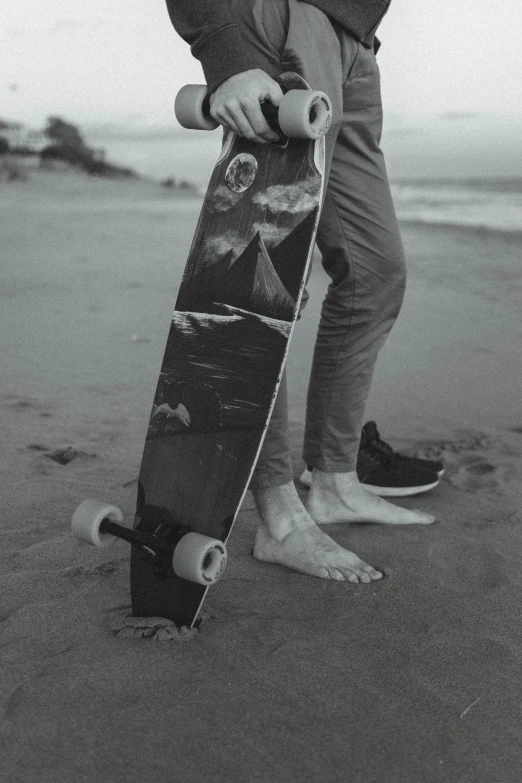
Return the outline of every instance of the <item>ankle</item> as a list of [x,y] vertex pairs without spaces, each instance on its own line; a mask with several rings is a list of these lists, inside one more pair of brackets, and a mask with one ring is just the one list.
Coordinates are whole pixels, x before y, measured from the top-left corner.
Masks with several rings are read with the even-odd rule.
[[284,508],[292,501],[300,500],[293,482],[290,482],[283,485],[273,486],[255,489],[252,492],[258,510],[261,514],[265,509]]
[[309,516],[301,501],[293,482],[275,487],[271,487],[253,491],[253,495],[258,513],[261,520],[260,530],[266,535],[279,541],[286,537],[289,533],[296,529],[314,525],[313,521]]
[[314,468],[312,475],[312,480],[311,489],[326,491],[330,490],[334,491],[342,487],[346,492],[359,485],[359,480],[356,471],[342,472],[325,472]]

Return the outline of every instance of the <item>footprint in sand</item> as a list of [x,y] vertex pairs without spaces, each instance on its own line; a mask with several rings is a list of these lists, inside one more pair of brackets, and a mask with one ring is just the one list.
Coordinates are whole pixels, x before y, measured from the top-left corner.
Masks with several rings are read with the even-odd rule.
[[76,458],[80,454],[77,450],[71,447],[64,447],[66,448],[57,449],[51,452],[45,453],[44,456],[62,465],[66,465],[67,464]]
[[500,468],[490,463],[479,458],[477,461],[471,461],[467,464],[462,464],[453,475],[448,476],[450,483],[458,489],[466,491],[493,490],[499,488],[499,474]]
[[97,455],[93,453],[88,453],[74,448],[70,446],[64,447],[49,451],[47,446],[35,443],[27,446],[28,449],[40,452],[45,457],[61,465],[66,465],[75,459],[80,458],[85,458],[92,459],[97,457]]
[[[482,490],[497,492],[504,489],[516,479],[514,466],[505,457],[513,454],[500,439],[479,431],[469,430],[457,430],[454,438],[438,441],[428,441],[418,444],[415,456],[434,457],[442,459],[446,466],[446,480],[457,489],[469,492],[476,492]],[[518,450],[514,455],[518,457]]]
[[21,399],[14,402],[8,403],[8,407],[16,411],[23,412],[29,409],[38,407],[36,404],[26,399]]
[[[20,399],[12,395],[0,395],[0,400],[5,401],[1,403],[2,406],[10,408],[16,412],[23,413],[32,410],[37,410],[42,407],[37,401],[24,398]],[[38,415],[43,418],[46,417],[53,417],[50,412],[39,410]]]
[[186,641],[193,638],[198,632],[197,628],[189,629],[186,627],[179,628],[171,621],[165,618],[157,617],[138,618],[125,614],[126,615],[114,617],[111,624],[111,629],[117,638],[139,639],[137,638],[148,639],[154,641]]
[[87,577],[95,577],[110,574],[117,570],[119,563],[117,560],[112,560],[93,566],[75,566],[65,569],[64,574],[69,578],[73,579],[79,577],[84,580]]

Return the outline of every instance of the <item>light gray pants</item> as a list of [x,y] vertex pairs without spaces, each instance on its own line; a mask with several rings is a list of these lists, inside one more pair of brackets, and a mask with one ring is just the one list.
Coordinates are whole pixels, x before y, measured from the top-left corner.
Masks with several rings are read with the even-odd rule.
[[[326,138],[326,166],[327,186],[317,238],[323,265],[331,280],[323,303],[309,384],[303,458],[306,464],[327,472],[347,472],[355,470],[362,423],[377,355],[399,312],[405,289],[404,253],[389,186],[383,155],[379,147],[382,128],[382,109],[379,72],[373,50],[365,47],[347,32],[333,25],[320,9],[299,0],[232,0],[233,11],[243,26],[243,34],[255,53],[255,62],[273,77],[283,70],[297,71],[313,88],[325,91],[333,103],[333,124]],[[288,433],[286,377],[283,379],[251,485],[252,489],[283,485],[293,479]]]

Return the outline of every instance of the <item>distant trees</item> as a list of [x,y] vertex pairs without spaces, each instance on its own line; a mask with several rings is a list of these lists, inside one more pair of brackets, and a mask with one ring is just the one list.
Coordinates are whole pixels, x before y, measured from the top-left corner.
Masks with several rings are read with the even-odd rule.
[[10,151],[10,146],[7,138],[3,135],[3,131],[5,132],[9,130],[9,124],[0,118],[0,156],[6,155]]
[[160,185],[168,189],[175,189],[184,191],[197,192],[197,188],[195,184],[189,181],[183,180],[178,181],[173,177],[169,177],[164,180],[160,181]]
[[50,116],[47,120],[47,124],[44,130],[45,135],[64,150],[88,150],[80,133],[76,127],[56,116]]
[[80,132],[77,127],[56,116],[49,116],[44,132],[51,143],[40,152],[41,161],[56,160],[61,160],[80,168],[88,174],[96,176],[118,176],[133,177],[137,174],[131,168],[122,168],[109,163],[104,160],[105,154],[103,150],[96,150],[87,146]]
[[[139,175],[131,168],[114,165],[105,159],[105,150],[92,148],[87,145],[79,128],[60,117],[54,115],[48,117],[44,130],[31,128],[19,122],[9,121],[0,117],[0,181],[22,180],[27,179],[27,173],[39,155],[40,164],[50,163],[52,168],[53,161],[58,161],[93,176],[135,178]],[[187,195],[199,193],[197,186],[187,180],[178,180],[173,177],[168,177],[159,183],[165,188],[180,191]]]
[[13,124],[5,121],[0,118],[0,182],[4,181],[11,182],[19,180],[26,180],[26,175],[22,170],[11,162],[9,154],[11,152],[10,135],[13,130]]

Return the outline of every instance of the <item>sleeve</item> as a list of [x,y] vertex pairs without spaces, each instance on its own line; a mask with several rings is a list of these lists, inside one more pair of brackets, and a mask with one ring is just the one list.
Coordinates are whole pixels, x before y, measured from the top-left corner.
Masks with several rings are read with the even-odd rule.
[[227,4],[221,0],[166,0],[167,10],[172,23],[178,34],[190,45],[192,54],[201,62],[210,94],[230,76],[256,67],[252,54],[244,43],[239,26],[232,18]]

